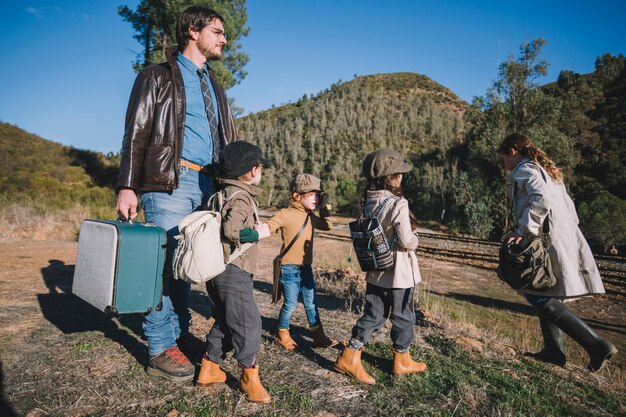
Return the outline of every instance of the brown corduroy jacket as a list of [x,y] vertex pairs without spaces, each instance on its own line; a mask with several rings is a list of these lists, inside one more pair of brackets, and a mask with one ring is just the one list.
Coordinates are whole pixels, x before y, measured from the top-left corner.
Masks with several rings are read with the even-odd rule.
[[[258,203],[255,197],[262,191],[257,187],[238,180],[222,179],[219,182],[225,186],[224,191],[225,202],[221,208],[222,224],[222,242],[224,253],[224,258],[227,259],[235,250],[241,246],[239,232],[246,228],[254,228],[258,221]],[[240,256],[230,263],[252,274],[256,273],[259,255],[258,242],[256,242]]]

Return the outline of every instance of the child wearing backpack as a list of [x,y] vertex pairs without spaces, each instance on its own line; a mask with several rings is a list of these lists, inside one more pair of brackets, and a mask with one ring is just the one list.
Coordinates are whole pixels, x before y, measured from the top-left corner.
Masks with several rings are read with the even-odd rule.
[[[278,316],[277,343],[287,350],[293,350],[298,346],[290,335],[289,329],[290,319],[297,306],[299,294],[301,294],[309,324],[314,347],[332,347],[338,342],[326,336],[320,320],[315,291],[315,283],[312,271],[314,229],[325,230],[330,230],[332,226],[332,220],[326,201],[328,196],[324,193],[320,194],[321,190],[321,183],[320,179],[310,174],[299,174],[291,180],[292,201],[289,208],[281,210],[264,224],[262,228],[269,229],[266,234],[275,233],[279,228],[282,233],[283,244],[281,252],[282,258],[282,264],[280,268],[280,282],[284,295],[284,301]],[[319,205],[319,217],[315,215],[314,211]],[[266,235],[260,227],[261,234]]]
[[378,213],[378,218],[392,252],[393,264],[383,271],[366,271],[365,305],[363,314],[352,330],[352,336],[339,356],[335,364],[335,369],[354,378],[363,384],[374,384],[375,380],[364,369],[361,362],[361,352],[373,333],[384,325],[386,318],[390,317],[392,324],[391,337],[393,344],[393,376],[426,371],[426,364],[416,362],[410,357],[409,350],[414,338],[415,311],[413,302],[415,285],[420,282],[421,278],[414,250],[418,247],[418,238],[416,234],[416,219],[409,209],[407,200],[402,197],[401,184],[403,174],[409,172],[413,166],[405,162],[398,152],[390,148],[384,148],[371,153],[364,160],[362,171],[367,180],[367,185],[361,200],[361,208],[363,213]]
[[223,204],[220,208],[222,219],[222,244],[224,251],[224,259],[229,259],[231,254],[247,242],[254,244],[227,265],[225,271],[206,283],[207,292],[212,304],[212,314],[215,321],[207,337],[207,349],[202,361],[196,384],[201,387],[226,382],[226,374],[220,367],[228,351],[234,350],[233,356],[242,369],[240,384],[249,401],[265,403],[270,402],[270,396],[262,385],[259,379],[256,356],[260,350],[261,336],[261,317],[253,296],[253,274],[256,270],[259,255],[258,244],[258,232],[254,229],[258,222],[256,197],[261,191],[257,186],[261,180],[262,170],[261,150],[256,146],[244,141],[235,141],[225,146],[220,154],[221,173],[219,183],[223,189]]

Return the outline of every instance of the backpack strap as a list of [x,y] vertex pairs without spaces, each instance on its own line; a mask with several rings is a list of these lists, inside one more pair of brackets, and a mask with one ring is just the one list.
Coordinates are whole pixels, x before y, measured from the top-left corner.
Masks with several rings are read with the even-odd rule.
[[[363,204],[363,208],[367,218],[374,218],[372,217],[379,218],[380,214],[389,201],[394,197],[392,196],[386,196],[376,208],[373,216],[367,208],[367,204]],[[392,251],[395,250],[396,243],[398,242],[398,238],[395,232],[393,238],[388,241],[389,246]],[[366,237],[366,233],[360,232],[351,232],[353,238],[362,238]],[[395,204],[400,200],[398,197]]]
[[305,229],[310,217],[310,213],[309,215],[308,212],[305,220],[303,224],[295,236],[287,246],[282,249],[278,256],[278,257],[282,259],[291,248],[295,242],[301,235]]
[[[242,191],[237,189],[230,197],[226,198],[224,195],[224,188],[223,190],[218,191],[211,196],[207,202],[207,207],[209,210],[218,211],[221,215],[221,211],[224,206],[224,204],[231,200],[236,195]],[[229,264],[231,263],[239,257],[250,248],[252,247],[254,243],[248,242],[241,245],[231,253],[226,263]],[[258,224],[258,219],[259,219],[256,205],[253,201],[253,206],[254,214],[253,212],[254,220],[255,224]]]
[[391,198],[393,198],[391,196],[387,196],[387,197],[383,199],[381,203],[379,204],[374,212],[373,216],[367,207],[367,203],[364,203],[363,208],[366,215],[366,217],[374,217],[378,218],[383,209]]

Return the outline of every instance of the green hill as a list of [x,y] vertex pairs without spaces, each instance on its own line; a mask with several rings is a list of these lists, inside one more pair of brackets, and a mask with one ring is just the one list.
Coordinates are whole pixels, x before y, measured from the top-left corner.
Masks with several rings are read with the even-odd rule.
[[288,182],[294,172],[308,172],[321,177],[327,190],[333,192],[340,208],[353,204],[364,154],[381,147],[388,146],[401,150],[407,157],[436,149],[447,149],[461,142],[463,133],[463,116],[467,105],[449,90],[425,76],[412,73],[396,73],[358,77],[349,82],[333,84],[330,88],[312,97],[305,96],[296,102],[240,118],[237,122],[240,136],[259,145],[271,164],[264,173],[263,188],[268,191],[267,202],[273,205],[284,205],[288,197]]
[[[396,148],[413,161],[415,168],[405,181],[405,193],[414,211],[422,220],[440,222],[454,230],[477,235],[498,237],[504,225],[505,208],[503,204],[501,163],[495,157],[494,146],[503,136],[509,115],[504,111],[487,111],[488,94],[471,105],[458,98],[453,92],[425,76],[407,72],[356,77],[348,82],[338,82],[316,95],[303,97],[297,101],[240,118],[236,121],[240,137],[259,145],[269,162],[261,185],[264,191],[260,199],[263,205],[285,207],[289,200],[288,183],[294,172],[308,172],[321,177],[338,213],[355,213],[362,186],[360,171],[363,158],[369,151],[387,146]],[[566,173],[566,182],[578,206],[582,229],[597,247],[626,242],[626,219],[623,214],[626,194],[626,150],[624,146],[626,119],[626,61],[624,57],[605,54],[597,60],[593,73],[583,75],[563,70],[557,82],[539,87],[532,97],[547,105],[533,107],[531,120],[543,120],[530,129],[531,136],[540,139]],[[120,158],[63,146],[27,133],[14,126],[2,122],[0,129],[0,203],[27,202],[41,211],[61,210],[77,203],[84,207],[97,208],[105,216],[114,215],[114,188]],[[507,108],[504,102],[497,109]]]
[[18,203],[36,207],[40,211],[60,210],[78,204],[93,208],[106,207],[114,207],[115,197],[113,189],[118,169],[118,160],[114,157],[108,157],[102,154],[65,146],[46,140],[7,123],[0,123],[0,188],[1,204]]

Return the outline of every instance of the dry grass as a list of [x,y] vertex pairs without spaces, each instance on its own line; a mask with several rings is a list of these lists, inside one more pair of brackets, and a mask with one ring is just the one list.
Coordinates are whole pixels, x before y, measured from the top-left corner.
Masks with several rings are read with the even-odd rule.
[[[522,379],[525,386],[515,385],[507,394],[518,392],[521,398],[537,388],[573,383],[619,391],[618,401],[622,401],[624,389],[624,371],[619,363],[613,363],[596,376],[582,370],[587,358],[568,339],[567,347],[571,365],[567,369],[540,366],[531,361],[520,360],[516,351],[539,348],[540,337],[536,318],[528,312],[523,300],[495,280],[492,272],[426,258],[420,259],[423,281],[417,288],[417,304],[423,314],[418,321],[416,342],[412,353],[417,359],[427,362],[431,370],[426,376],[396,383],[389,378],[391,351],[388,325],[373,337],[364,360],[366,368],[382,383],[373,388],[360,386],[331,370],[338,353],[336,349],[311,349],[307,321],[301,304],[292,318],[293,337],[303,347],[302,351],[287,354],[274,343],[273,337],[279,306],[269,304],[271,258],[279,251],[280,239],[275,236],[262,244],[262,256],[255,284],[255,298],[263,319],[263,343],[259,357],[262,378],[275,400],[267,407],[246,403],[236,386],[240,371],[232,358],[227,359],[224,368],[229,375],[229,384],[202,391],[188,384],[174,385],[145,375],[145,343],[141,338],[141,316],[136,315],[110,320],[70,294],[76,243],[71,241],[4,240],[6,268],[0,271],[0,298],[4,300],[0,310],[0,352],[4,377],[4,398],[21,414],[42,409],[41,415],[180,415],[227,415],[308,416],[325,409],[342,416],[417,415],[523,415],[521,405],[510,408],[493,399],[492,388]],[[359,315],[365,283],[361,272],[345,267],[349,247],[345,242],[317,239],[315,245],[316,272],[322,318],[327,332],[333,338],[346,339]],[[204,335],[212,324],[206,296],[200,288],[194,288],[191,302],[194,334]],[[413,407],[415,414],[395,410],[399,391],[404,405]],[[459,337],[480,342],[475,349],[468,345],[457,345]],[[534,376],[550,378],[550,383],[534,385]],[[606,398],[594,397],[590,401],[601,404]],[[542,415],[557,415],[545,408]],[[456,353],[468,348],[470,353]]]
[[[80,225],[84,219],[113,219],[117,218],[114,206],[108,207],[88,207],[80,204],[76,204],[66,209],[49,209],[44,202],[36,197],[32,200],[21,202],[11,202],[4,198],[0,197],[0,238],[9,239],[56,240],[77,240],[79,232]],[[138,221],[144,221],[142,210],[136,219]]]
[[60,240],[71,240],[77,237],[80,224],[84,219],[90,217],[90,210],[80,205],[75,205],[67,210],[47,211],[36,208],[35,204],[21,203],[14,203],[2,202],[5,204],[0,204],[0,238],[8,238],[13,239],[22,238],[36,240],[47,240],[51,239]]
[[[496,279],[495,272],[470,267],[464,268],[452,263],[436,261],[432,258],[421,257],[419,261],[423,281],[416,287],[415,305],[426,317],[426,321],[444,329],[446,336],[452,338],[467,337],[479,340],[485,345],[495,347],[497,352],[512,349],[519,353],[526,351],[539,351],[542,347],[542,338],[537,318],[532,309],[522,297]],[[347,263],[350,242],[322,241],[331,248],[320,253],[318,249],[322,240],[317,240],[316,245],[316,284],[319,290],[345,300],[345,306],[354,312],[359,313],[365,288],[364,274],[360,270],[357,262]],[[612,383],[626,386],[626,363],[621,352],[601,373]],[[586,369],[588,354],[569,337],[565,337],[565,350],[570,366],[580,369]],[[590,309],[596,309],[592,298],[568,304],[568,307],[585,319]],[[603,334],[623,351],[617,333]],[[620,321],[619,316],[608,319]]]

